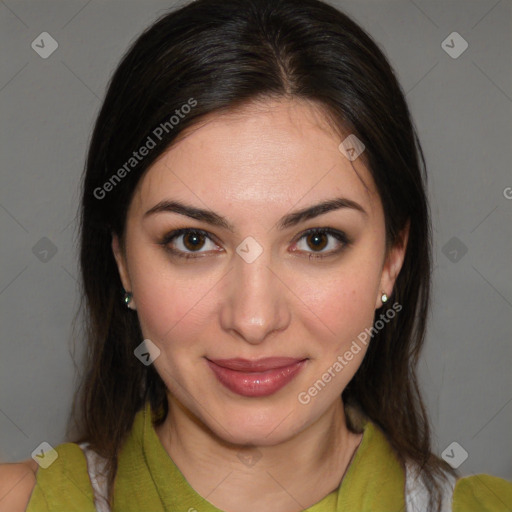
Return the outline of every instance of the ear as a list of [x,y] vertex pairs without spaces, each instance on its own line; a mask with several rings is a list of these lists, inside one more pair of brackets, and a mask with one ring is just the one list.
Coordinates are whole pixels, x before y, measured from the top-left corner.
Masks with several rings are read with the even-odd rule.
[[410,221],[409,219],[394,245],[388,250],[382,271],[380,285],[377,296],[375,305],[376,309],[380,308],[383,304],[381,298],[383,291],[388,297],[391,296],[396,279],[402,267],[405,256],[410,228]]
[[[114,257],[116,261],[121,281],[124,289],[127,291],[131,292],[132,288],[131,282],[128,271],[126,262],[126,258],[122,246],[121,242],[117,234],[112,233],[112,243],[111,245]],[[129,305],[130,309],[135,309],[134,300],[133,297]]]

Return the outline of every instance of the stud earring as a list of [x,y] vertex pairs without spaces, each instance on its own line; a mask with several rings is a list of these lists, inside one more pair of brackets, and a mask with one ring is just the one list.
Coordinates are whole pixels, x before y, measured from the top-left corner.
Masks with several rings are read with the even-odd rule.
[[134,308],[131,304],[133,298],[133,294],[130,292],[125,291],[123,298],[123,301],[128,308],[130,309],[134,309]]
[[385,292],[382,292],[381,299],[382,303],[383,303],[387,302],[388,298],[388,297]]

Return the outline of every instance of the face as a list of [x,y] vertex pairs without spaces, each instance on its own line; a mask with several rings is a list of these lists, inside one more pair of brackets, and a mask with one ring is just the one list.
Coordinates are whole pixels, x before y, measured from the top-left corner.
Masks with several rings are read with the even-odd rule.
[[[295,100],[270,100],[226,114],[211,116],[161,156],[139,182],[127,215],[124,251],[115,235],[112,244],[124,288],[131,291],[143,334],[161,350],[153,364],[169,390],[169,399],[222,439],[239,444],[270,445],[285,441],[339,407],[341,394],[361,363],[368,345],[358,342],[359,352],[353,348],[359,334],[372,327],[375,309],[381,307],[382,290],[390,295],[403,259],[403,246],[386,252],[384,214],[375,185],[361,158],[351,162],[337,149],[342,139],[326,124],[321,110],[311,104]],[[337,200],[336,205],[297,215],[320,204]]]

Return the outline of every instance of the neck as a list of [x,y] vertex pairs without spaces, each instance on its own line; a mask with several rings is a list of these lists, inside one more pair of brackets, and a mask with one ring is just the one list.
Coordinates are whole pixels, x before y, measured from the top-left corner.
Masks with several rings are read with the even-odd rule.
[[249,448],[227,443],[217,437],[214,433],[188,414],[173,398],[169,397],[169,413],[164,423],[155,430],[162,444],[187,481],[198,493],[218,508],[231,512],[271,509],[293,512],[301,510],[314,504],[338,487],[361,440],[363,434],[354,434],[348,430],[342,399],[338,401],[315,422],[285,442],[271,446],[257,446]]

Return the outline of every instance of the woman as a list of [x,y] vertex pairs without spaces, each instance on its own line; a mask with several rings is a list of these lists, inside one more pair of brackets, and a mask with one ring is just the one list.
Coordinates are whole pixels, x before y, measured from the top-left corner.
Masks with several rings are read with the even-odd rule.
[[422,153],[400,87],[386,59],[369,36],[338,10],[315,0],[199,0],[161,18],[133,44],[113,76],[91,140],[83,188],[81,230],[81,268],[88,323],[88,358],[84,380],[75,403],[81,435],[41,457],[59,457],[22,485],[27,511],[256,511],[293,511],[503,510],[512,502],[511,485],[488,475],[460,478],[445,461],[432,454],[428,421],[414,371],[424,339],[430,292],[430,228]]

